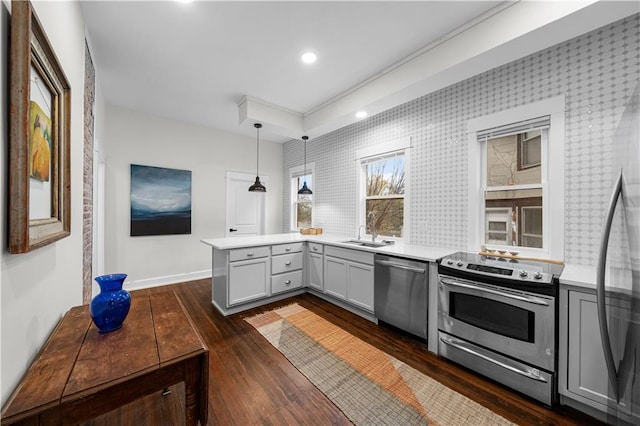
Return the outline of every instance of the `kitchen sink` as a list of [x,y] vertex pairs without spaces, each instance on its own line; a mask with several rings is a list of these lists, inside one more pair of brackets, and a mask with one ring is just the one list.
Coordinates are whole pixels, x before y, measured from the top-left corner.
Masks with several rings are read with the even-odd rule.
[[350,244],[359,246],[368,247],[382,247],[394,244],[394,241],[387,240],[383,240],[379,242],[360,240],[352,239],[354,240],[350,240],[342,241],[342,243]]

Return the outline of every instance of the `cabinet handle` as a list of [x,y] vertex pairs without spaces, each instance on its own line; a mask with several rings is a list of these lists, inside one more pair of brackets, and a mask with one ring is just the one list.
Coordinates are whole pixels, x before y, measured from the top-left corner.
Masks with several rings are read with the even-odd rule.
[[315,251],[319,250],[317,249],[319,248],[314,246],[312,249]]
[[285,264],[286,266],[290,266],[292,262],[291,261],[287,261]]
[[290,252],[291,250],[290,246],[289,248],[288,246],[285,250],[286,252]]
[[287,285],[291,284],[291,280],[286,280],[285,283],[285,285]]
[[252,252],[248,253],[247,252],[247,257],[253,257],[254,255],[254,253]]

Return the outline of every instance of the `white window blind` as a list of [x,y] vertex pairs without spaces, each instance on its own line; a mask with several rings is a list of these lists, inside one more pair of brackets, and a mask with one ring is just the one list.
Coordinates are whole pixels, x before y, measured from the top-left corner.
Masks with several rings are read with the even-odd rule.
[[509,124],[507,125],[481,130],[476,133],[476,135],[478,142],[485,142],[486,140],[498,137],[521,133],[537,129],[550,128],[550,115],[540,117]]

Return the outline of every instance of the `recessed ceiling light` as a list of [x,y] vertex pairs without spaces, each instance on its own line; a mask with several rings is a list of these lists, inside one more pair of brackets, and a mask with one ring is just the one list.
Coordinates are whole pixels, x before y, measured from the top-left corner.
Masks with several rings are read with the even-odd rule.
[[367,116],[368,115],[366,111],[359,111],[356,113],[356,117],[359,118],[363,118]]
[[301,56],[301,60],[305,63],[310,64],[315,62],[317,58],[317,56],[315,53],[311,52],[306,52]]

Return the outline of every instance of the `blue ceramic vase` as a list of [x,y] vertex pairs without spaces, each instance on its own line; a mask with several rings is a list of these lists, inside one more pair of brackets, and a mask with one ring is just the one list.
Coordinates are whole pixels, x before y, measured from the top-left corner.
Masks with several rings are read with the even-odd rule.
[[104,333],[116,330],[122,327],[123,322],[129,312],[131,301],[131,297],[129,293],[121,287],[128,274],[109,274],[96,277],[95,280],[98,284],[100,288],[100,293],[93,298],[90,305],[90,314],[100,333]]

